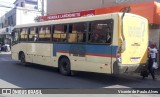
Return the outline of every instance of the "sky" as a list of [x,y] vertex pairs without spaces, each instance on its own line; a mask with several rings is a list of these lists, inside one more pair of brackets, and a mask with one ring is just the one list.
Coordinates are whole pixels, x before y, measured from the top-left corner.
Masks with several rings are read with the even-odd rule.
[[[17,0],[0,0],[0,6],[4,5],[5,6],[14,6],[12,4]],[[0,7],[0,16],[4,15],[4,14],[11,9],[8,8]]]

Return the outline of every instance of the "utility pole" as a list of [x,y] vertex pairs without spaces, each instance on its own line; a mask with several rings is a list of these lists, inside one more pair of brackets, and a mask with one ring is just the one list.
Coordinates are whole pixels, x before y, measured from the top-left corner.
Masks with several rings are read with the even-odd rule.
[[42,16],[44,16],[44,0],[42,0]]
[[104,6],[104,0],[101,0],[101,8],[105,7]]

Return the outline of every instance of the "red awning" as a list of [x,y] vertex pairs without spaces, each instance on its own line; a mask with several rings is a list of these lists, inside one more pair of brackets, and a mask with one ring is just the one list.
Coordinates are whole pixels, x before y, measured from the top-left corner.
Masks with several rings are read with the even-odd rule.
[[146,2],[133,4],[129,4],[120,6],[117,6],[105,8],[96,9],[95,12],[96,15],[100,14],[111,13],[115,12],[119,12],[122,8],[130,6],[131,10],[130,13],[136,14],[144,17],[148,19],[149,21],[149,23],[158,24],[160,24],[160,4],[156,2],[152,1],[154,2]]
[[106,14],[107,13],[120,12],[121,9],[126,7],[130,6],[131,10],[130,13],[136,14],[144,17],[148,19],[149,21],[149,23],[154,24],[160,24],[160,3],[153,1],[151,2],[145,2],[141,3],[129,4],[118,6],[109,7],[105,8],[100,8],[93,10],[82,11],[78,12],[74,12],[59,14],[53,15],[43,16],[39,17],[39,20],[42,21],[55,20],[60,19],[73,18],[85,16],[92,15]]

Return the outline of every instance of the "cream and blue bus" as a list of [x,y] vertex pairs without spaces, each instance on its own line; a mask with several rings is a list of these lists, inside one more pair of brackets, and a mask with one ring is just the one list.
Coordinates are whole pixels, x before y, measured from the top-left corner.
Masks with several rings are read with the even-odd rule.
[[147,60],[148,32],[148,21],[146,18],[133,14],[127,13],[125,14],[119,12],[115,13],[83,17],[67,19],[48,21],[29,24],[15,26],[12,34],[13,36],[13,43],[11,48],[12,54],[12,59],[20,61],[24,66],[27,63],[32,63],[44,65],[46,66],[58,68],[60,72],[64,75],[70,75],[72,71],[79,71],[100,73],[109,74],[121,74],[127,72],[133,72],[145,64]]

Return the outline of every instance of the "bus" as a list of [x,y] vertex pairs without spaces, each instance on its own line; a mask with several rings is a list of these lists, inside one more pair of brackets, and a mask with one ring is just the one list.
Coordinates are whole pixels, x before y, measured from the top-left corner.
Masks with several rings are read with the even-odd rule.
[[20,61],[24,66],[27,63],[32,63],[58,68],[61,74],[66,75],[70,75],[72,71],[79,71],[99,73],[108,74],[122,74],[128,72],[134,72],[138,70],[146,64],[147,59],[148,37],[148,20],[145,18],[131,13],[127,13],[115,12],[117,13],[112,13],[100,15],[91,16],[75,18],[57,20],[41,22],[29,24],[19,25],[15,26],[12,34],[13,36],[13,43],[11,49],[12,59]]

